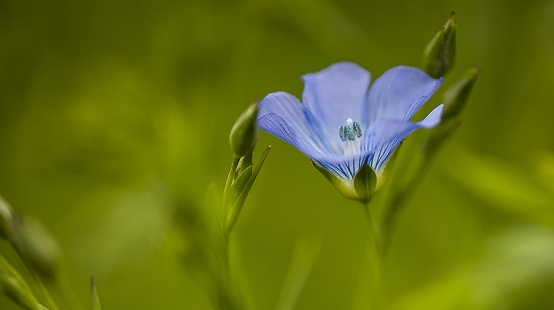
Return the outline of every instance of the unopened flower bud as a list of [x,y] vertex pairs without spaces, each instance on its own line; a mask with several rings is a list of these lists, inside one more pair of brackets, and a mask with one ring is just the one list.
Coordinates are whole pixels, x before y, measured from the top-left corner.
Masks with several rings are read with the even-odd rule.
[[257,130],[257,124],[258,104],[254,103],[243,112],[236,121],[231,130],[229,138],[231,148],[236,157],[239,158],[251,154],[253,151],[257,142],[258,135]]
[[480,71],[479,67],[475,66],[475,67],[470,68],[451,86],[447,89],[444,95],[444,109],[441,117],[443,121],[457,116],[462,110],[466,103],[468,99],[474,84],[478,76]]
[[0,197],[0,238],[11,239],[12,233],[12,226],[14,215],[13,211],[9,205]]
[[438,33],[433,38],[428,44],[425,49],[423,59],[423,68],[431,77],[436,78],[443,77],[450,71],[453,66],[455,58],[456,39],[456,32],[457,24],[454,18],[456,12],[452,12],[450,17],[446,23]]
[[18,222],[14,231],[13,244],[16,249],[23,260],[28,262],[34,270],[42,276],[49,278],[56,275],[59,259],[59,246],[55,240],[45,229],[39,222],[31,219],[25,219],[25,222],[22,221]]

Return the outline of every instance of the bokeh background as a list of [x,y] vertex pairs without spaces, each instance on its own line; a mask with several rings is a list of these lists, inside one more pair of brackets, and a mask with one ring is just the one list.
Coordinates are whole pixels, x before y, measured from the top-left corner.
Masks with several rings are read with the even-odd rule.
[[[37,1],[0,0],[0,194],[21,212],[40,221],[60,243],[62,271],[78,302],[88,306],[88,278],[94,274],[104,309],[211,309],[209,298],[184,271],[180,253],[189,250],[182,234],[182,214],[194,215],[203,205],[208,185],[221,190],[232,158],[228,143],[228,130],[244,108],[272,91],[285,90],[300,97],[303,86],[299,77],[342,60],[353,61],[370,70],[374,79],[394,65],[421,66],[422,49],[455,9],[458,13],[458,51],[455,68],[447,77],[442,91],[473,64],[483,69],[463,115],[463,124],[441,150],[399,216],[385,264],[389,297],[397,309],[554,309],[554,3],[550,0],[516,1],[333,1],[329,0],[81,1]],[[295,309],[363,309],[368,299],[362,288],[367,227],[361,206],[340,196],[302,154],[278,139],[261,132],[257,154],[267,144],[274,146],[248,199],[231,238],[232,270],[249,309],[274,309],[299,242],[318,244],[318,254]],[[22,269],[11,249],[2,241],[0,252]],[[0,309],[17,309],[7,298],[0,296]],[[441,90],[428,104],[437,105],[441,99]],[[410,153],[401,153],[400,160],[409,161]],[[54,287],[54,298],[64,300]]]

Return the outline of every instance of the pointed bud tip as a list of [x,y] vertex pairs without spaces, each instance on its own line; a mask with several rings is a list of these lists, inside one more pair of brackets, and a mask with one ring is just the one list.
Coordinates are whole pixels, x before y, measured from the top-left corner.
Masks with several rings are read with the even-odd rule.
[[444,77],[452,68],[455,60],[455,41],[457,25],[455,18],[455,11],[452,11],[448,20],[444,26],[437,33],[427,45],[424,52],[423,59],[423,67],[428,74],[434,78]]
[[251,154],[253,151],[257,142],[257,122],[258,106],[257,102],[250,105],[238,118],[231,129],[229,139],[231,148],[236,157],[240,158],[240,157]]

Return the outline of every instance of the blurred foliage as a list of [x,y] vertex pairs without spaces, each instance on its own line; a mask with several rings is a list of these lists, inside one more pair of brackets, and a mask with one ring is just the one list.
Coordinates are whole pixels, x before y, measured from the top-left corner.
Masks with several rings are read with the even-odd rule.
[[[80,304],[90,305],[88,279],[94,274],[104,309],[211,309],[211,303],[194,278],[183,270],[183,254],[199,245],[186,240],[187,234],[202,233],[205,221],[198,211],[206,199],[206,188],[214,180],[216,189],[222,188],[232,157],[227,136],[234,120],[248,105],[272,91],[283,90],[301,96],[301,74],[318,71],[339,60],[353,61],[370,70],[374,79],[390,67],[401,64],[419,66],[425,45],[442,25],[451,10],[457,10],[457,60],[450,77],[459,77],[469,67],[478,63],[483,69],[463,114],[462,125],[442,149],[400,216],[385,263],[390,304],[395,309],[553,309],[554,277],[554,87],[554,0],[514,1],[339,1],[323,0],[93,1],[34,1],[0,0],[0,193],[16,209],[41,221],[59,242],[64,278]],[[291,308],[298,309],[363,309],[369,297],[364,294],[364,246],[367,241],[364,212],[358,205],[341,197],[296,149],[262,132],[257,153],[270,143],[274,146],[231,235],[231,272],[249,309]],[[13,251],[2,241],[0,251],[19,270],[24,270]],[[416,137],[407,140],[398,159],[398,166],[410,161],[409,145]],[[0,309],[18,309],[9,299],[0,295]],[[63,289],[52,288],[54,297],[62,300]],[[441,102],[438,95],[429,102],[429,109]],[[286,284],[301,281],[303,290]],[[292,291],[283,296],[283,286]],[[442,91],[456,78],[446,81]]]

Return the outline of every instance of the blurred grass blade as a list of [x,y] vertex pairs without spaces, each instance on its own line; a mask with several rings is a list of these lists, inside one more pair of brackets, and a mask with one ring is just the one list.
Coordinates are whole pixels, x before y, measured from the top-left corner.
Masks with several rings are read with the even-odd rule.
[[303,289],[317,257],[320,251],[320,242],[315,241],[311,238],[304,237],[304,238],[299,239],[294,250],[293,255],[284,283],[282,292],[275,308],[275,310],[293,310],[299,297]]
[[552,203],[554,199],[554,194],[548,187],[544,186],[539,177],[533,173],[532,168],[522,168],[516,164],[501,158],[479,155],[458,149],[444,157],[449,162],[443,164],[448,174],[469,192],[483,200],[489,205],[501,211],[524,217],[537,223],[546,224],[554,228],[554,215],[552,211]]
[[3,293],[18,305],[25,309],[33,310],[38,309],[47,309],[40,305],[33,294],[28,285],[21,275],[0,255],[0,291]]
[[552,298],[544,299],[538,298],[544,291],[550,297],[554,284],[554,266],[552,259],[554,252],[554,230],[542,227],[522,226],[507,231],[492,239],[483,255],[474,263],[468,262],[457,269],[437,277],[432,281],[420,284],[414,290],[399,297],[391,307],[395,310],[423,310],[468,309],[491,310],[501,309],[552,309]]
[[91,300],[92,302],[92,310],[101,310],[101,306],[100,303],[99,298],[95,284],[94,276],[93,275],[90,279]]

